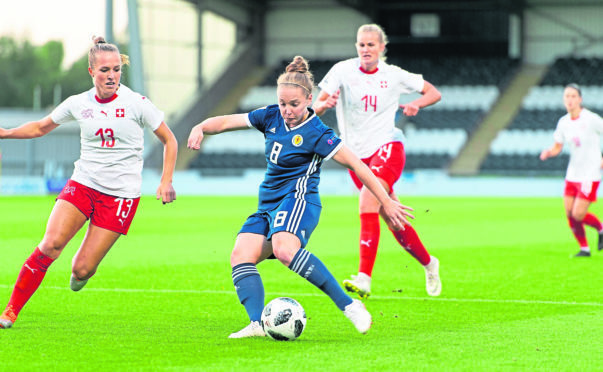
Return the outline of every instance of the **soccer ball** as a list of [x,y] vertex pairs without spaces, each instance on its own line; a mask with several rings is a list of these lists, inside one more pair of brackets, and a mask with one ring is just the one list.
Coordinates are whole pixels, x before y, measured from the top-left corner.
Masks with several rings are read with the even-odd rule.
[[294,340],[300,336],[304,329],[306,324],[306,316],[303,307],[294,299],[287,297],[280,297],[272,300],[264,307],[261,317],[261,324],[266,334],[274,340],[285,341]]

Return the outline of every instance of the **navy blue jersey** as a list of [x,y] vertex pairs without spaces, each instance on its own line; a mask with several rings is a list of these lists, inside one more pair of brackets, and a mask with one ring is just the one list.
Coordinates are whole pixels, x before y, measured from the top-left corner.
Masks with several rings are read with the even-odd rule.
[[316,116],[313,110],[309,108],[310,114],[307,120],[292,128],[288,127],[280,113],[278,105],[272,105],[249,112],[247,117],[248,125],[253,126],[265,135],[265,155],[267,163],[267,169],[264,180],[260,186],[258,207],[258,211],[269,211],[277,207],[280,201],[288,197],[294,197],[321,206],[318,192],[320,169],[323,159],[328,159],[336,153],[343,144],[340,138]]

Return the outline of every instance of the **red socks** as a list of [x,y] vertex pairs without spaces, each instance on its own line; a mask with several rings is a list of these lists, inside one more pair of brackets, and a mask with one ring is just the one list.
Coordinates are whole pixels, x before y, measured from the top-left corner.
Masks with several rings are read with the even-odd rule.
[[581,247],[588,247],[583,223],[578,221],[571,217],[568,217],[568,222],[573,234]]
[[571,217],[568,217],[568,222],[573,234],[581,247],[588,247],[587,240],[585,234],[584,224],[594,228],[599,232],[603,230],[603,226],[599,219],[595,215],[591,213],[587,213],[582,221],[578,221]]
[[[380,222],[378,213],[362,213],[360,216],[361,225],[360,242],[360,257],[359,272],[364,273],[371,277],[376,257],[380,234]],[[391,230],[394,236],[401,246],[405,248],[413,257],[423,265],[429,264],[431,258],[421,241],[413,227],[409,226],[405,226],[405,230],[395,231]]]
[[378,213],[362,213],[360,216],[361,225],[360,238],[360,258],[359,271],[368,275],[371,276],[376,258],[380,235],[380,222]]
[[599,232],[603,230],[603,226],[600,221],[595,215],[591,213],[587,213],[584,218],[582,222],[587,225],[594,228]]
[[49,266],[54,260],[43,254],[37,247],[31,255],[25,262],[20,272],[10,299],[6,309],[3,314],[14,319],[10,319],[14,322],[20,311],[40,285],[44,277]]
[[391,230],[394,236],[399,243],[403,247],[416,259],[424,266],[430,263],[431,258],[421,241],[413,227],[405,224],[405,230],[395,231]]

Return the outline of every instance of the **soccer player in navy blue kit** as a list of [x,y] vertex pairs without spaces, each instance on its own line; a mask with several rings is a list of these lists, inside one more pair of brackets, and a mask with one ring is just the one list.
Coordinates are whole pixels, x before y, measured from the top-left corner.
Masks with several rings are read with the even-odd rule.
[[248,218],[239,232],[231,256],[232,277],[240,302],[244,305],[251,323],[228,337],[235,338],[266,336],[259,322],[264,305],[264,289],[256,264],[273,255],[282,263],[326,293],[351,321],[359,332],[367,333],[373,319],[360,300],[352,300],[342,289],[334,277],[320,260],[305,249],[309,238],[318,223],[321,207],[318,191],[320,168],[323,161],[331,158],[354,171],[362,182],[371,190],[382,204],[385,215],[397,226],[408,224],[409,208],[390,198],[370,169],[345,146],[339,137],[318,118],[310,107],[312,103],[313,78],[303,57],[296,56],[277,81],[278,105],[272,105],[244,114],[237,114],[208,118],[193,128],[188,140],[188,148],[198,150],[205,134],[214,134],[253,127],[265,135],[267,170],[259,191],[258,211]]

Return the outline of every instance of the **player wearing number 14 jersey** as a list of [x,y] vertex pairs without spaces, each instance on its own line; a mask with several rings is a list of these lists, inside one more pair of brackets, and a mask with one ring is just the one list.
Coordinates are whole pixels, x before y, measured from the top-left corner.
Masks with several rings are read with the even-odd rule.
[[[393,184],[400,178],[404,166],[405,160],[402,132],[395,127],[395,116],[398,109],[402,107],[404,115],[413,116],[422,108],[435,103],[440,100],[441,95],[437,89],[420,75],[411,73],[379,59],[384,53],[387,40],[385,33],[378,25],[362,25],[358,30],[356,48],[359,57],[336,63],[319,84],[321,92],[313,107],[318,115],[322,115],[327,109],[335,107],[339,130],[343,140],[370,168],[390,194],[394,198]],[[352,179],[360,191],[360,262],[358,275],[344,281],[344,286],[348,291],[356,293],[362,298],[369,297],[371,290],[371,279],[380,236],[380,225],[379,218],[380,202],[358,182],[357,175],[350,171]],[[399,243],[424,266],[426,275],[426,288],[429,295],[438,296],[442,290],[439,275],[439,261],[428,253],[413,227],[408,226],[403,230],[395,229],[388,223],[390,229]],[[404,105],[399,105],[400,95],[416,92],[423,94],[420,98]]]
[[121,235],[127,233],[137,208],[141,192],[142,152],[145,127],[150,128],[164,145],[164,160],[162,177],[157,192],[157,198],[168,204],[175,199],[175,192],[171,184],[177,153],[177,141],[163,120],[163,114],[149,100],[120,84],[122,63],[128,63],[127,56],[121,55],[115,45],[106,43],[102,37],[97,37],[89,53],[89,71],[95,87],[86,92],[70,97],[61,104],[47,117],[12,129],[0,129],[0,138],[24,139],[43,136],[59,126],[76,121],[81,127],[81,151],[72,176],[58,196],[42,240],[22,267],[8,304],[0,316],[0,328],[10,328],[16,320],[21,310],[40,285],[48,268],[59,256],[66,245],[88,220],[90,220],[86,234],[72,262],[72,273],[70,286],[73,291],[80,291],[95,272],[103,258]]

